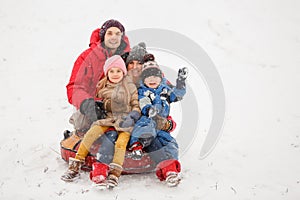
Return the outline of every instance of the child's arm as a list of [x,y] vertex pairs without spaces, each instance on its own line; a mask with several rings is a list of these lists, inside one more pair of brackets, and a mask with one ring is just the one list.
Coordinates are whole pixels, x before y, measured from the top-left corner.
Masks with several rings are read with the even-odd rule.
[[131,104],[132,111],[136,111],[140,113],[141,113],[140,106],[139,108],[138,93],[136,87],[133,83],[132,86],[133,88],[134,86],[133,93],[131,95],[130,106]]
[[184,68],[179,69],[178,73],[178,77],[176,81],[176,86],[172,88],[172,92],[171,90],[169,97],[169,102],[174,102],[182,100],[182,99],[186,92],[186,79],[188,74],[188,70],[185,66]]
[[130,101],[129,103],[131,107],[131,111],[128,114],[124,119],[124,120],[119,123],[120,127],[124,128],[133,126],[138,119],[140,118],[141,112],[140,107],[139,109],[138,95],[136,85],[131,82],[127,82],[127,87],[129,91],[130,95]]
[[148,114],[150,108],[152,107],[152,101],[150,97],[151,93],[149,90],[144,90],[143,88],[139,88],[138,92],[139,106],[141,110],[142,115],[147,116],[148,116],[149,112]]

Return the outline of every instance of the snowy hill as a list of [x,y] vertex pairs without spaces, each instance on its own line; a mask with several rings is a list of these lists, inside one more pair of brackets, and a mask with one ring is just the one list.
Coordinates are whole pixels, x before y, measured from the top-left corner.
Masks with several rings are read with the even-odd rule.
[[[300,79],[300,56],[300,4],[297,0],[211,1],[122,1],[67,1],[1,0],[0,5],[0,84],[2,96],[0,103],[1,137],[0,144],[0,199],[10,200],[15,199],[25,200],[42,199],[167,199],[222,199],[296,200],[300,198]],[[215,65],[223,83],[226,99],[226,116],[221,138],[212,153],[204,159],[199,158],[201,148],[208,130],[211,115],[209,94],[202,79],[191,74],[189,82],[190,94],[201,94],[197,102],[199,122],[196,133],[186,133],[188,137],[192,135],[190,146],[181,155],[183,182],[176,188],[168,188],[157,180],[154,174],[121,176],[119,187],[111,191],[98,191],[93,189],[86,172],[77,183],[64,183],[59,178],[68,166],[59,156],[59,144],[64,129],[73,129],[67,120],[74,110],[67,102],[65,86],[68,81],[74,61],[81,52],[87,48],[91,32],[109,18],[114,18],[122,22],[128,32],[142,28],[154,28],[170,30],[184,35],[202,47]],[[161,52],[158,61],[166,65],[179,67],[185,64]],[[173,111],[179,125],[177,132],[182,124],[181,105],[175,105]],[[181,104],[189,102],[185,98]],[[193,83],[199,79],[199,85]]]

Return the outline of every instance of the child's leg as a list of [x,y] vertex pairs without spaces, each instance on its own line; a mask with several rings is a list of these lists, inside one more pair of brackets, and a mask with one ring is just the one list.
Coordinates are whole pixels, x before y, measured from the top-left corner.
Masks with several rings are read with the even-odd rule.
[[126,147],[130,137],[130,133],[126,132],[120,132],[116,142],[115,145],[114,157],[112,163],[110,163],[109,168],[110,166],[109,174],[107,179],[107,183],[109,187],[114,187],[118,185],[118,180],[121,174],[123,169],[122,166],[124,162],[125,158]]
[[116,142],[115,145],[114,157],[112,162],[121,166],[123,165],[125,157],[125,155],[127,144],[130,138],[130,133],[126,132],[120,132]]
[[129,145],[130,147],[134,144],[138,142],[144,147],[146,147],[150,145],[153,140],[156,136],[156,128],[155,130],[156,125],[154,121],[151,119],[145,116],[142,116],[136,123],[130,137]]
[[148,147],[144,148],[144,151],[148,153],[148,154],[152,160],[153,161],[157,164],[164,160],[167,160],[172,158],[172,156],[171,158],[167,152],[166,152],[164,147],[158,138],[157,136]]
[[165,151],[170,158],[178,160],[178,151],[179,149],[177,141],[170,135],[170,133],[163,131],[159,131],[157,135],[158,140],[160,141],[163,146],[164,151]]
[[83,161],[84,161],[88,153],[90,148],[95,141],[102,135],[104,134],[104,133],[108,128],[109,127],[104,127],[96,125],[93,125],[84,136],[83,140],[82,140],[76,155],[75,158],[76,159]]

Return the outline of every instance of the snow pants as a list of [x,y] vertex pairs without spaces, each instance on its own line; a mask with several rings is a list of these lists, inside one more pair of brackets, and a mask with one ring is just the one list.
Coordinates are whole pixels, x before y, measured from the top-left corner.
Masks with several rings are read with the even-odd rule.
[[98,162],[107,164],[108,165],[112,162],[114,153],[114,149],[116,140],[117,140],[118,134],[116,131],[112,130],[113,131],[107,131],[100,139],[100,146],[96,155],[96,158]]
[[145,147],[149,146],[153,140],[157,135],[156,126],[156,124],[154,120],[145,116],[143,116],[136,122],[130,137],[129,146],[132,146],[134,143],[139,142]]
[[145,148],[145,151],[150,153],[151,158],[153,158],[155,162],[159,162],[163,160],[173,159],[178,160],[178,155],[179,147],[177,141],[171,135],[171,134],[165,131],[161,131],[161,130],[157,132],[157,135],[149,146]]
[[[157,136],[151,141],[150,145],[144,148],[143,150],[147,153],[148,153],[152,160],[157,164],[161,162],[162,161],[172,159],[178,160],[178,145],[176,141],[170,134],[170,133],[163,131],[159,131]],[[97,154],[97,161],[107,164],[111,163],[113,157],[114,151],[114,141],[116,141],[117,137],[117,133],[114,131],[108,131],[101,139],[101,144]]]

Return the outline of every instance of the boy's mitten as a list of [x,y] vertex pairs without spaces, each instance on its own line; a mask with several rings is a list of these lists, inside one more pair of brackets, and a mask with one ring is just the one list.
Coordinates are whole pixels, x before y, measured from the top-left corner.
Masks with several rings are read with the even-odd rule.
[[181,89],[185,88],[186,85],[185,82],[186,79],[188,74],[188,69],[186,67],[182,67],[184,68],[179,69],[178,73],[178,77],[176,81],[176,88]]
[[151,106],[153,107],[150,107],[148,111],[148,115],[150,118],[154,117],[158,114],[159,110],[154,106]]

